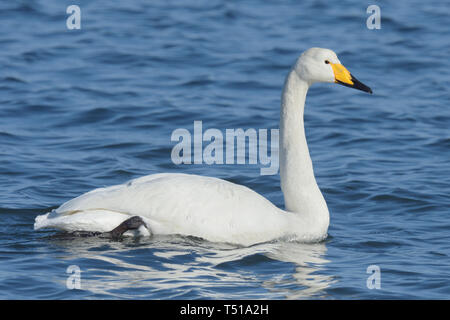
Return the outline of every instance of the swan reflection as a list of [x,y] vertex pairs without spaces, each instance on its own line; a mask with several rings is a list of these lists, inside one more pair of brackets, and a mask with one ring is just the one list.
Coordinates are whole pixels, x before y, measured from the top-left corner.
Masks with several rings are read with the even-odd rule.
[[[74,264],[81,268],[81,289],[86,291],[88,297],[104,297],[134,299],[184,299],[201,298],[224,299],[302,299],[324,297],[329,286],[336,281],[333,276],[320,272],[329,261],[325,259],[326,243],[305,244],[293,242],[276,241],[247,247],[238,247],[234,245],[213,243],[196,238],[176,236],[155,236],[138,240],[126,239],[120,242],[94,238],[48,238],[50,242],[64,250],[58,257],[67,261],[67,266]],[[66,278],[59,278],[60,284],[65,285]]]

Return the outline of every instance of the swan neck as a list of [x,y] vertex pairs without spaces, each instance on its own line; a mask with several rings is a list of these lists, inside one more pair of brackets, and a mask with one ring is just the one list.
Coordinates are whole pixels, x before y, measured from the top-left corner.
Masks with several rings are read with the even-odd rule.
[[306,215],[312,214],[316,216],[322,215],[326,221],[328,216],[328,211],[326,203],[316,181],[307,143],[304,125],[304,111],[306,96],[310,83],[300,78],[293,69],[287,76],[282,96],[280,122],[280,173],[281,187],[284,195],[285,203],[285,207],[287,211],[299,213]]

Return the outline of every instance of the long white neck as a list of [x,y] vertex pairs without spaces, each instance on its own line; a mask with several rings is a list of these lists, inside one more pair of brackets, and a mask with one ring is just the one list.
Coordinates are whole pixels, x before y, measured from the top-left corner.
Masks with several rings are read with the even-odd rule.
[[327,228],[329,221],[329,214],[327,205],[319,188],[316,181],[306,139],[304,125],[304,108],[306,96],[309,87],[309,83],[300,78],[293,69],[287,77],[282,95],[280,121],[280,171],[281,187],[284,194],[285,203],[285,207],[287,211],[300,214],[310,222]]

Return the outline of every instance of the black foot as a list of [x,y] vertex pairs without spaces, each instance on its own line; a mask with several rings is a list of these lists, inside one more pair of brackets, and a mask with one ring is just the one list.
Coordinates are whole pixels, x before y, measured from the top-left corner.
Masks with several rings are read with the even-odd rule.
[[130,218],[121,223],[121,224],[108,233],[109,234],[110,234],[113,239],[117,239],[121,237],[126,231],[131,230],[135,230],[139,228],[140,226],[144,226],[147,227],[147,226],[140,216],[134,216]]

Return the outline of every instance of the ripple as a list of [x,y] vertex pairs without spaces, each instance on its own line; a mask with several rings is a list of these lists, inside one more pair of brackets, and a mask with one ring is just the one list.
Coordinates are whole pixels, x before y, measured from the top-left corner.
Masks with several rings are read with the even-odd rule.
[[[240,3],[202,0],[194,3],[126,1],[119,4],[92,2],[82,5],[82,29],[72,33],[64,26],[64,9],[58,0],[40,1],[4,1],[0,3],[3,31],[0,37],[2,74],[0,78],[0,216],[0,298],[11,299],[424,299],[448,298],[448,288],[442,285],[450,275],[448,236],[449,147],[448,124],[450,119],[448,87],[448,5],[446,1],[393,3],[382,9],[382,30],[367,30],[365,8],[346,2],[330,5],[325,1],[285,2],[278,4],[258,0]],[[169,136],[177,127],[192,130],[193,120],[202,120],[205,128],[277,128],[279,120],[280,91],[287,72],[299,53],[311,46],[329,47],[337,51],[342,62],[359,78],[374,89],[373,96],[339,86],[318,84],[311,87],[305,112],[306,131],[316,176],[331,213],[330,236],[322,243],[309,245],[283,242],[267,243],[247,248],[212,243],[192,237],[162,236],[117,242],[97,239],[58,238],[56,230],[33,232],[34,218],[93,188],[117,184],[142,175],[166,171],[192,173],[221,177],[248,186],[283,208],[279,176],[259,176],[259,166],[205,165],[174,166],[170,158],[173,145]],[[83,290],[66,290],[67,266],[74,264],[82,269]],[[382,271],[382,290],[367,290],[367,265],[378,264]]]

